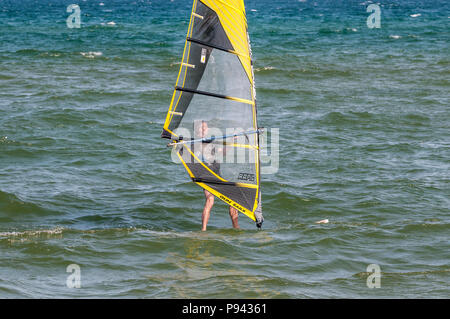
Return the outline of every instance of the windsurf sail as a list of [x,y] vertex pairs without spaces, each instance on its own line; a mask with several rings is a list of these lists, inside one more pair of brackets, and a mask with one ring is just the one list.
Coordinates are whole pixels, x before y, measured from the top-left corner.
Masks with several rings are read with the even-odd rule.
[[194,183],[207,190],[223,201],[232,206],[256,222],[260,228],[263,221],[261,205],[259,135],[261,131],[257,124],[257,110],[251,47],[248,34],[244,0],[194,0],[181,64],[161,137],[173,140],[168,145],[174,147],[177,155]]

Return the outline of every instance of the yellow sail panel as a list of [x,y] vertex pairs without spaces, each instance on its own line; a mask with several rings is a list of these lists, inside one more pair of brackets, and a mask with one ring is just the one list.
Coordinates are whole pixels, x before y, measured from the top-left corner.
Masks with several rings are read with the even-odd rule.
[[202,2],[216,12],[223,27],[236,53],[237,53],[251,83],[253,86],[253,76],[248,38],[247,29],[247,25],[244,2],[243,0],[202,0]]

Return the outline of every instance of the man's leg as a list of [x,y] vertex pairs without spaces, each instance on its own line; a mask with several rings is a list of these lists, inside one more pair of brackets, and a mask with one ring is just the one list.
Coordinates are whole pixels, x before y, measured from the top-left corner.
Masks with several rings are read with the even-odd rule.
[[238,224],[238,210],[231,206],[229,206],[229,212],[233,227],[233,228],[238,229],[240,228]]
[[202,231],[206,231],[206,229],[210,215],[210,212],[213,206],[214,202],[214,195],[209,192],[206,190],[204,190],[205,197],[206,199],[204,209],[202,215]]

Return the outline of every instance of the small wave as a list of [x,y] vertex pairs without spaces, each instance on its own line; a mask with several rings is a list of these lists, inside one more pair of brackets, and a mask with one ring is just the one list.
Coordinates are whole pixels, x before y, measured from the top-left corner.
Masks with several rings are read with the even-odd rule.
[[419,13],[415,14],[411,14],[410,17],[417,18],[415,17],[419,17],[422,15]]
[[398,230],[398,232],[403,233],[413,234],[417,234],[420,232],[433,233],[435,234],[440,231],[445,231],[448,229],[449,225],[448,223],[442,222],[424,222],[420,223],[417,223],[404,225],[403,227]]
[[327,35],[328,34],[349,34],[353,33],[358,32],[358,30],[357,28],[347,27],[346,28],[340,29],[323,28],[318,31],[319,34]]
[[103,55],[103,53],[99,51],[90,51],[88,52],[80,52],[81,55],[87,58],[93,58],[98,57]]
[[56,227],[52,229],[33,230],[19,231],[4,232],[0,232],[0,237],[36,237],[44,235],[45,236],[49,236],[62,234],[62,233],[64,229],[63,227]]
[[420,125],[426,124],[430,122],[430,118],[425,114],[415,113],[409,113],[404,116],[404,119],[406,123],[410,123]]
[[4,214],[11,214],[11,216],[14,216],[26,214],[36,214],[41,216],[55,213],[55,212],[44,208],[32,203],[21,200],[20,198],[13,194],[8,193],[0,191],[0,211]]
[[21,54],[36,54],[40,53],[40,51],[35,49],[20,49],[22,50],[18,50],[14,53]]
[[394,39],[399,39],[402,37],[399,35],[390,35],[389,38]]
[[320,120],[324,123],[337,125],[335,124],[349,123],[353,123],[353,119],[348,114],[344,114],[340,112],[336,111],[332,111],[323,115]]
[[359,30],[356,28],[346,28],[342,31],[345,33],[357,32]]
[[[307,198],[303,197],[298,194],[293,194],[288,192],[284,190],[279,191],[275,193],[275,189],[274,191],[275,197],[270,201],[270,205],[275,209],[285,210],[290,211],[294,211],[302,206],[310,206],[316,203],[322,201],[317,198]],[[284,185],[276,185],[280,188]]]
[[8,138],[7,136],[3,136],[1,137],[0,138],[0,144],[8,144],[13,142],[9,139]]
[[334,29],[326,28],[322,28],[317,32],[320,34],[331,34],[343,32],[339,29]]
[[22,49],[14,52],[17,55],[29,55],[34,56],[55,58],[56,57],[61,57],[67,55],[67,52],[59,51],[43,51],[35,49]]
[[276,70],[276,68],[271,66],[266,66],[268,67],[259,68],[255,68],[255,72],[268,71],[272,70]]
[[47,52],[43,52],[39,55],[42,57],[51,57],[49,58],[60,57],[66,55],[66,52],[56,51],[47,51],[49,52],[45,51]]

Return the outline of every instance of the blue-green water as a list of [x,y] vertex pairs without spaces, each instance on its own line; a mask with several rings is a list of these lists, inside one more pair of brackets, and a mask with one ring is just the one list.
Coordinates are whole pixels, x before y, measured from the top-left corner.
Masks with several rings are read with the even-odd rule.
[[[159,137],[178,71],[192,3],[186,0],[114,1],[16,1],[0,0],[0,297],[17,298],[64,297],[213,298],[450,298],[450,122],[449,81],[450,5],[448,1],[380,1],[381,28],[369,29],[366,23],[368,1],[246,1],[249,30],[253,50],[260,126],[280,129],[280,159],[278,173],[263,176],[264,231],[257,231],[252,221],[241,214],[241,230],[232,230],[225,203],[216,200],[206,234],[199,231],[204,198],[201,189],[191,183],[183,167],[170,162],[170,151]],[[76,2],[81,8],[81,28],[68,29],[66,7]],[[81,270],[81,288],[68,288],[66,266],[77,263]],[[381,288],[368,289],[368,264],[378,264],[381,269]],[[321,219],[330,219],[328,224],[315,224]]]

